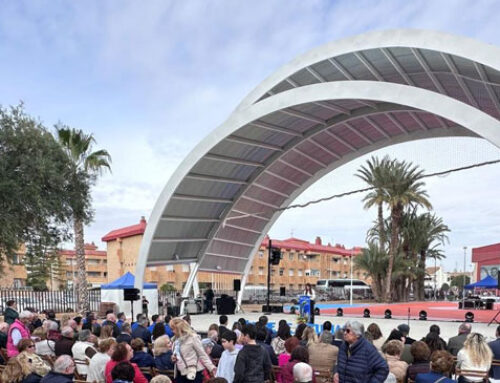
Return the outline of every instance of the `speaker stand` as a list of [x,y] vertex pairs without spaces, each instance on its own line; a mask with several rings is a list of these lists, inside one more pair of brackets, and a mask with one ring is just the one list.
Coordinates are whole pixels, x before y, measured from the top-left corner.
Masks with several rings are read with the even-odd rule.
[[500,314],[500,310],[498,310],[494,317],[491,320],[488,324],[487,326],[490,326],[494,321],[496,324],[500,324],[500,322],[496,319]]
[[236,292],[236,297],[234,298],[235,300],[235,313],[241,313],[245,314],[244,310],[243,309],[239,303],[238,302],[237,295],[238,297],[238,292]]

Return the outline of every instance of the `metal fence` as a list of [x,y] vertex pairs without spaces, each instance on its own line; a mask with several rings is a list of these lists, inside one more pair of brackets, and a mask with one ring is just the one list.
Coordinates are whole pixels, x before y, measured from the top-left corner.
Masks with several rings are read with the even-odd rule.
[[[2,314],[6,306],[6,302],[10,300],[16,300],[19,311],[31,308],[39,312],[46,310],[52,310],[57,313],[66,312],[75,312],[77,309],[77,293],[74,295],[72,290],[58,291],[36,291],[22,290],[0,289],[0,311]],[[101,300],[101,290],[88,290],[91,311],[98,311]]]

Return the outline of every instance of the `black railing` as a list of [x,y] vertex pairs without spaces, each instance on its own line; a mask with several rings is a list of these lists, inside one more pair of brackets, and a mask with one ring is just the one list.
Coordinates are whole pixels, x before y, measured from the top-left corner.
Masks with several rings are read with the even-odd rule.
[[[52,310],[57,313],[66,312],[75,312],[77,309],[77,291],[74,295],[72,290],[58,291],[39,291],[0,289],[0,311],[2,314],[6,307],[7,300],[16,300],[18,309],[20,311],[28,309],[33,309],[39,312],[46,310]],[[91,311],[98,311],[101,300],[101,294],[100,290],[88,290]]]

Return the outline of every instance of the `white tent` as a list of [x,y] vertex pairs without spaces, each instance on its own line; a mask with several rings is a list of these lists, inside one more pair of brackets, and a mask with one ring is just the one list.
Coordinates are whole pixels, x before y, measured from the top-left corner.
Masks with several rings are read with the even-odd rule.
[[[114,281],[108,284],[101,285],[101,302],[112,302],[117,304],[119,312],[124,312],[129,319],[132,316],[131,311],[131,305],[130,301],[124,301],[124,290],[134,288],[135,276],[128,271],[126,274]],[[143,290],[143,294],[149,302],[148,307],[148,315],[157,314],[158,312],[158,294],[157,285],[153,283],[144,283]],[[142,308],[141,301],[137,301],[139,302],[134,304],[134,315],[140,312]]]

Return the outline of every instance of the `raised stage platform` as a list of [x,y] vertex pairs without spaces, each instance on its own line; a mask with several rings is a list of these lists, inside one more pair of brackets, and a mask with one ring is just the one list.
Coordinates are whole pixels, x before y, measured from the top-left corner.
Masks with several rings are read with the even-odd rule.
[[[493,310],[486,310],[458,309],[458,302],[436,301],[426,301],[422,302],[418,301],[416,302],[411,302],[387,304],[371,304],[367,303],[361,304],[357,303],[352,306],[348,304],[322,303],[315,304],[320,310],[320,314],[328,316],[332,315],[336,316],[338,308],[342,308],[344,316],[351,317],[362,317],[365,309],[369,308],[371,318],[384,318],[384,314],[387,309],[390,309],[392,313],[392,318],[399,319],[407,319],[409,315],[411,320],[419,320],[419,311],[423,310],[427,312],[427,320],[430,321],[434,320],[439,321],[453,321],[464,322],[466,312],[472,312],[474,315],[474,322],[483,323],[488,323],[493,318],[500,308],[500,304],[496,303]],[[289,312],[291,306],[285,306],[285,312]],[[500,323],[500,314],[497,318]]]

